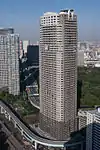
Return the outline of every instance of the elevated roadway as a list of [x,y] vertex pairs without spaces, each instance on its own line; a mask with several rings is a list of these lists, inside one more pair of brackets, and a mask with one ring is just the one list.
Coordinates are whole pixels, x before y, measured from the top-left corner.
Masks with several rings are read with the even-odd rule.
[[[59,148],[64,148],[65,144],[67,148],[68,147],[74,146],[78,144],[82,145],[82,142],[82,141],[77,142],[70,144],[66,144],[67,141],[58,141],[45,138],[41,136],[35,131],[33,131],[30,127],[29,128],[23,120],[22,122],[22,119],[18,117],[18,114],[17,116],[15,112],[14,114],[14,111],[9,105],[2,101],[0,101],[0,104],[1,114],[4,114],[6,118],[7,118],[14,123],[16,129],[17,127],[21,133],[21,135],[34,145],[35,150],[37,150],[38,143],[39,144],[40,144],[44,146]],[[81,149],[79,150],[83,150],[81,145]]]

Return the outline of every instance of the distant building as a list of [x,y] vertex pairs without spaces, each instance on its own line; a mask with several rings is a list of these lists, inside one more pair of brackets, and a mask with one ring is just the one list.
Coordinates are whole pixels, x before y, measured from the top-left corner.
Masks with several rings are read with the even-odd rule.
[[24,56],[23,45],[23,41],[21,39],[19,47],[20,51],[20,59]]
[[19,78],[20,80],[19,73],[19,36],[14,34],[8,34],[6,35],[0,35],[0,88],[4,88],[3,89],[7,87],[10,94],[17,95],[20,93],[20,89]]
[[0,35],[1,35],[14,34],[14,29],[12,28],[0,28]]
[[84,52],[85,51],[82,50],[78,51],[78,66],[84,66]]
[[78,114],[79,118],[79,130],[80,130],[84,128],[86,128],[87,120],[87,111],[85,111],[79,110]]
[[8,87],[8,54],[7,41],[7,37],[3,35],[0,35],[0,89],[6,87]]
[[0,90],[2,88],[6,88],[8,85],[8,63],[7,59],[8,55],[7,46],[7,39],[6,35],[9,34],[13,34],[14,33],[14,29],[12,28],[0,28]]
[[81,51],[81,50],[84,51],[89,51],[90,49],[89,44],[86,40],[86,42],[82,41],[84,42],[78,42],[78,50]]
[[30,41],[26,40],[24,41],[23,42],[23,49],[25,55],[27,52],[27,46],[30,45]]
[[40,85],[40,127],[43,131],[48,133],[53,137],[59,140],[66,140],[70,138],[70,134],[75,131],[77,130],[77,16],[74,12],[73,10],[63,10],[59,13],[48,12],[43,15],[40,20],[40,48],[39,53]]
[[8,45],[7,43],[8,53],[8,81],[9,93],[15,95],[19,95],[20,93],[20,83],[19,68],[19,35],[15,34],[9,34],[7,37],[7,41]]
[[87,124],[86,139],[86,150],[100,150],[100,108],[98,108],[98,109],[90,111],[87,112]]
[[29,45],[27,48],[27,56],[28,66],[37,65],[39,65],[39,46],[37,45]]

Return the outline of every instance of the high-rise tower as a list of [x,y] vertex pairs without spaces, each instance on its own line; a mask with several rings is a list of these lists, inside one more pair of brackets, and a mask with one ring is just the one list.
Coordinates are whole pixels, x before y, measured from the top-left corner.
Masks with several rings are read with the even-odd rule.
[[7,61],[8,57],[7,44],[7,40],[6,36],[9,34],[13,34],[14,33],[14,29],[12,28],[0,28],[0,89],[7,88],[8,90],[8,62]]
[[40,61],[40,94],[40,128],[51,135],[52,136],[59,140],[65,140],[70,137],[71,133],[77,130],[77,16],[75,15],[73,10],[62,10],[59,14],[50,12],[45,13],[44,16],[41,17],[40,22],[40,55],[39,53]]
[[7,46],[6,42],[7,44],[7,40],[6,36],[2,35],[0,35],[0,90],[4,88],[7,88],[8,90],[8,60],[7,62],[8,58],[8,57],[7,53],[8,55]]
[[8,81],[9,93],[15,95],[19,95],[20,93],[20,79],[19,64],[19,35],[17,34],[8,34],[7,39],[8,44],[7,42],[8,56]]
[[20,74],[19,69],[19,35],[15,34],[3,34],[1,35],[0,36],[0,89],[5,88],[7,88],[9,93],[15,95],[19,95],[20,93],[20,77],[19,72]]

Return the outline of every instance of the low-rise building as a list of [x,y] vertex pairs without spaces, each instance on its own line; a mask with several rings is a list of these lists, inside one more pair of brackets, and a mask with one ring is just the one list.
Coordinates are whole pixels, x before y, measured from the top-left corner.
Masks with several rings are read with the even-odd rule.
[[98,109],[90,111],[87,112],[87,122],[86,137],[86,150],[100,150],[100,108],[98,108]]
[[78,114],[79,118],[79,130],[81,130],[81,129],[86,127],[87,121],[87,111],[85,111],[79,110]]

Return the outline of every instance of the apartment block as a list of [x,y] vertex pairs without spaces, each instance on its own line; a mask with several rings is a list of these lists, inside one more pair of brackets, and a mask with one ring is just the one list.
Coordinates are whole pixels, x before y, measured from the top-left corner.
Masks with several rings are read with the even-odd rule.
[[66,140],[70,138],[70,134],[75,131],[77,130],[77,16],[74,12],[74,10],[63,10],[59,12],[61,13],[46,12],[40,19],[40,46],[39,57],[40,89],[40,128],[44,131],[48,133],[53,137],[59,140]]

